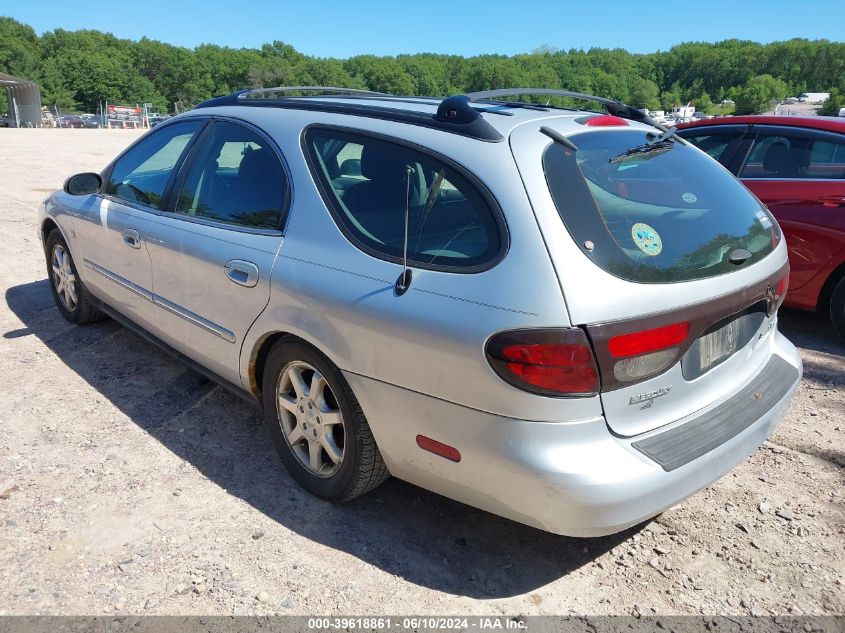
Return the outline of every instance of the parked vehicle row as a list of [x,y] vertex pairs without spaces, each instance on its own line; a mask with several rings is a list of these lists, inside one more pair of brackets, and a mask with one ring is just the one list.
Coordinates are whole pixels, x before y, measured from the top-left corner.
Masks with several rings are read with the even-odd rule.
[[[776,428],[800,382],[802,364],[796,349],[777,329],[777,312],[786,295],[789,269],[783,235],[774,217],[739,181],[706,154],[625,104],[574,92],[513,89],[441,98],[405,97],[332,89],[305,97],[274,88],[216,98],[155,127],[98,173],[78,174],[43,203],[38,224],[55,302],[64,318],[81,325],[110,315],[240,396],[261,404],[268,433],[291,476],[315,496],[341,502],[371,491],[391,474],[449,497],[552,532],[583,537],[615,532],[648,519],[720,477],[754,451]],[[587,99],[605,105],[608,115],[503,101],[504,96],[539,93]]]

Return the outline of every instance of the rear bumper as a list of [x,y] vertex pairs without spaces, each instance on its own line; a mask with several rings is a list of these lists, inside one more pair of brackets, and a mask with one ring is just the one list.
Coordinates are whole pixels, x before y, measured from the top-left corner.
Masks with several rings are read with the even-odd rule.
[[[772,352],[792,368],[782,397],[771,401],[761,415],[743,425],[728,439],[686,462],[668,470],[632,445],[662,434],[709,417],[730,398],[675,423],[629,439],[611,435],[603,418],[566,422],[531,422],[488,414],[352,374],[346,375],[362,406],[391,474],[414,484],[468,504],[550,532],[572,536],[599,536],[621,531],[659,513],[721,477],[760,446],[779,424],[799,384],[802,369],[800,357],[792,344],[777,332],[771,340]],[[414,440],[419,433],[458,448],[463,457],[457,464],[420,449]],[[755,396],[754,380],[742,388]]]

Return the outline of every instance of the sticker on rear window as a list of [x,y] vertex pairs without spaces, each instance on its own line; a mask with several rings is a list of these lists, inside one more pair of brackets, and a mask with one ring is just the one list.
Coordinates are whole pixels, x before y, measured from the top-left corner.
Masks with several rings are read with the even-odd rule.
[[690,204],[696,203],[698,199],[696,195],[692,193],[687,192],[682,194],[682,200],[687,203]]
[[654,256],[659,255],[662,251],[662,241],[660,236],[654,228],[644,223],[637,223],[632,226],[631,231],[632,238],[637,247],[643,252],[650,256]]
[[760,210],[761,211],[757,211],[756,216],[758,220],[764,229],[769,229],[773,226],[770,218],[764,211]]

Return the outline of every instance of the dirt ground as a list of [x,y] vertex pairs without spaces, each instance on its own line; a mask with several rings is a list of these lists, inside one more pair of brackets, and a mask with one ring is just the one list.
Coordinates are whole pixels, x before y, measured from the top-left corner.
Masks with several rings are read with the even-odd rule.
[[63,321],[52,302],[34,222],[36,205],[71,173],[100,168],[139,134],[129,130],[0,130],[0,427],[0,614],[619,614],[821,614],[845,612],[845,349],[823,317],[783,310],[780,328],[801,348],[805,366],[804,382],[782,426],[767,444],[723,479],[645,525],[611,537],[587,540],[557,537],[460,504],[396,480],[346,506],[332,506],[300,490],[279,464],[256,411],[112,322],[79,328]]

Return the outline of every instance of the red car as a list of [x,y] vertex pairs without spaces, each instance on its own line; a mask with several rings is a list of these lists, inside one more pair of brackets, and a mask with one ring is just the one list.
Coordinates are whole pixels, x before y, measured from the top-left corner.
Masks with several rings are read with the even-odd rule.
[[791,269],[789,291],[785,301],[786,305],[805,310],[829,310],[836,331],[845,339],[845,119],[821,117],[761,116],[738,116],[703,120],[679,126],[679,134],[728,168],[768,207],[777,219],[786,237]]

